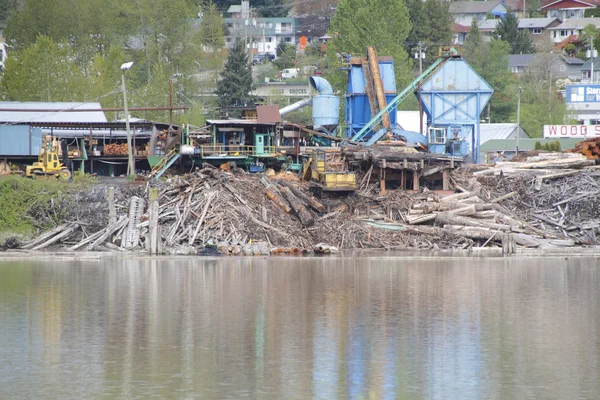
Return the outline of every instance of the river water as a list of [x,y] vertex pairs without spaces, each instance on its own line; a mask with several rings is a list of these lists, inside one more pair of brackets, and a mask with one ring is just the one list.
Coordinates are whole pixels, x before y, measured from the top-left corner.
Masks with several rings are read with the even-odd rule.
[[341,258],[206,258],[0,261],[0,399],[194,398],[211,399],[596,399],[600,397],[600,266],[596,258],[508,259],[459,258],[421,259],[382,256],[366,257],[360,256]]

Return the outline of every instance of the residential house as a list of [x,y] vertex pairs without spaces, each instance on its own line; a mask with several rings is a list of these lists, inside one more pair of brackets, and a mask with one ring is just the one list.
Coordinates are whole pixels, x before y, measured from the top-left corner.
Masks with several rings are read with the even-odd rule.
[[547,17],[556,17],[563,21],[573,18],[584,18],[585,10],[595,8],[600,5],[600,0],[542,0],[540,11],[545,12]]
[[[533,37],[541,35],[550,28],[555,27],[561,24],[561,21],[556,18],[553,17],[549,18],[523,18],[518,20],[518,30],[524,30]],[[482,21],[479,25],[479,30],[485,40],[490,40],[492,34],[496,29],[501,19],[490,19]]]
[[590,78],[592,70],[592,60],[590,59],[586,60],[580,67],[580,71],[581,83],[599,83],[600,81],[600,57],[595,57],[593,64],[593,72],[594,78],[592,82]]
[[450,2],[449,9],[454,18],[455,23],[466,26],[470,26],[474,18],[478,23],[485,20],[488,15],[491,15],[498,18],[506,14],[507,8],[502,0],[492,0],[488,1],[462,1]]
[[8,57],[7,54],[7,47],[6,43],[2,42],[0,42],[0,71],[3,71],[5,67],[5,63]]
[[226,25],[227,31],[225,39],[227,47],[231,47],[236,37],[248,38],[251,42],[253,53],[265,53],[276,54],[276,48],[278,43],[282,41],[287,44],[296,45],[296,35],[297,23],[295,18],[263,18],[256,16],[256,12],[249,7],[249,1],[242,0],[242,5],[231,5],[227,12],[230,16],[224,19]]
[[530,3],[523,0],[504,0],[504,3],[507,8],[511,10],[511,11],[516,17],[521,18],[526,18],[526,14],[523,7]]
[[308,17],[304,17],[296,18],[296,43],[300,42],[301,37],[305,37],[308,44],[315,42],[322,42],[326,34],[331,22],[330,18],[326,18],[312,16]]
[[573,57],[569,57],[559,54],[524,54],[508,55],[508,67],[511,72],[519,76],[526,72],[537,60],[540,63],[549,63],[554,79],[562,79],[579,80],[581,75],[581,69],[585,62],[586,61]]
[[548,28],[548,31],[551,32],[551,40],[556,44],[569,40],[576,41],[584,27],[591,24],[600,29],[600,18],[570,18],[556,26]]
[[470,29],[470,26],[461,25],[455,23],[453,26],[453,31],[454,35],[453,44],[463,45],[461,44],[463,44]]

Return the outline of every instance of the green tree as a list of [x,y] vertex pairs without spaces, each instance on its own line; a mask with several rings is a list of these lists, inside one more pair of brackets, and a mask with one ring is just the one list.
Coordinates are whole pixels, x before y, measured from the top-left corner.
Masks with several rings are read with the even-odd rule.
[[202,15],[200,24],[200,28],[194,40],[201,48],[201,56],[196,60],[190,60],[190,64],[198,63],[202,71],[208,71],[210,76],[205,86],[213,88],[217,85],[220,72],[222,70],[227,53],[225,47],[225,42],[224,21],[215,4],[211,2],[201,5]]
[[542,137],[543,131],[543,125],[560,124],[568,123],[570,119],[566,104],[556,87],[551,61],[557,56],[549,55],[539,55],[522,77],[520,82],[522,91],[521,98],[521,124],[531,137]]
[[426,57],[423,61],[424,68],[433,63],[437,58],[437,48],[442,45],[451,43],[453,36],[452,28],[454,23],[452,16],[449,10],[449,3],[437,0],[406,0],[406,4],[408,9],[411,23],[411,29],[405,43],[407,52],[412,55],[418,52],[418,43],[421,42],[422,48],[429,48],[428,53],[434,55]]
[[78,67],[71,62],[72,56],[71,48],[63,42],[60,46],[50,38],[45,36],[40,36],[35,43],[24,50],[16,56],[11,56],[7,61],[0,85],[0,91],[4,100],[21,101],[79,101],[86,100],[86,86],[85,78]]
[[15,9],[17,5],[17,4],[16,0],[3,0],[1,1],[0,2],[0,21],[5,21],[8,17]]
[[[347,73],[338,69],[344,62],[342,54],[365,54],[367,46],[376,46],[378,54],[393,57],[395,64],[396,87],[400,89],[412,80],[411,66],[412,61],[403,45],[412,27],[404,0],[374,0],[367,2],[360,0],[340,0],[335,14],[332,19],[328,34],[333,37],[327,44],[327,55],[329,68],[326,75],[337,92],[343,92],[346,84]],[[374,21],[385,21],[385,23],[378,23]]]
[[490,100],[490,118],[491,122],[510,122],[514,109],[515,102],[514,87],[515,79],[508,69],[508,61],[509,47],[508,43],[498,40],[487,42],[482,41],[480,34],[474,21],[463,45],[463,55],[465,59],[495,91]]
[[507,42],[510,46],[510,54],[527,54],[535,52],[530,38],[525,30],[518,31],[518,18],[508,9],[505,17],[501,19],[495,31],[492,35],[493,39]]
[[217,85],[216,93],[218,97],[218,103],[220,107],[242,106],[249,105],[254,101],[254,97],[250,95],[252,88],[252,72],[248,61],[248,57],[243,40],[238,38],[231,49],[220,80]]

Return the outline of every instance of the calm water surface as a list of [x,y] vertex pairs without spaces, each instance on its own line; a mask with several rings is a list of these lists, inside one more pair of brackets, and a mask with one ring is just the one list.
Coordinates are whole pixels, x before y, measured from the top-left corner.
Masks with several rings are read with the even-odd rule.
[[387,257],[355,257],[314,259],[201,258],[77,261],[0,261],[0,399],[192,398],[217,399],[600,399],[600,268],[596,259],[407,259]]

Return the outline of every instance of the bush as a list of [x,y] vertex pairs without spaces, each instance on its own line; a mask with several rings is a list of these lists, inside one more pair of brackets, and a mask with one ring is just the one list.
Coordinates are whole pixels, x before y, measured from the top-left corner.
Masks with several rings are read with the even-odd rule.
[[61,223],[69,210],[68,203],[68,195],[83,189],[94,183],[96,178],[80,173],[76,173],[72,182],[66,182],[54,178],[32,179],[13,175],[0,178],[0,232],[29,235],[37,229],[46,229]]

